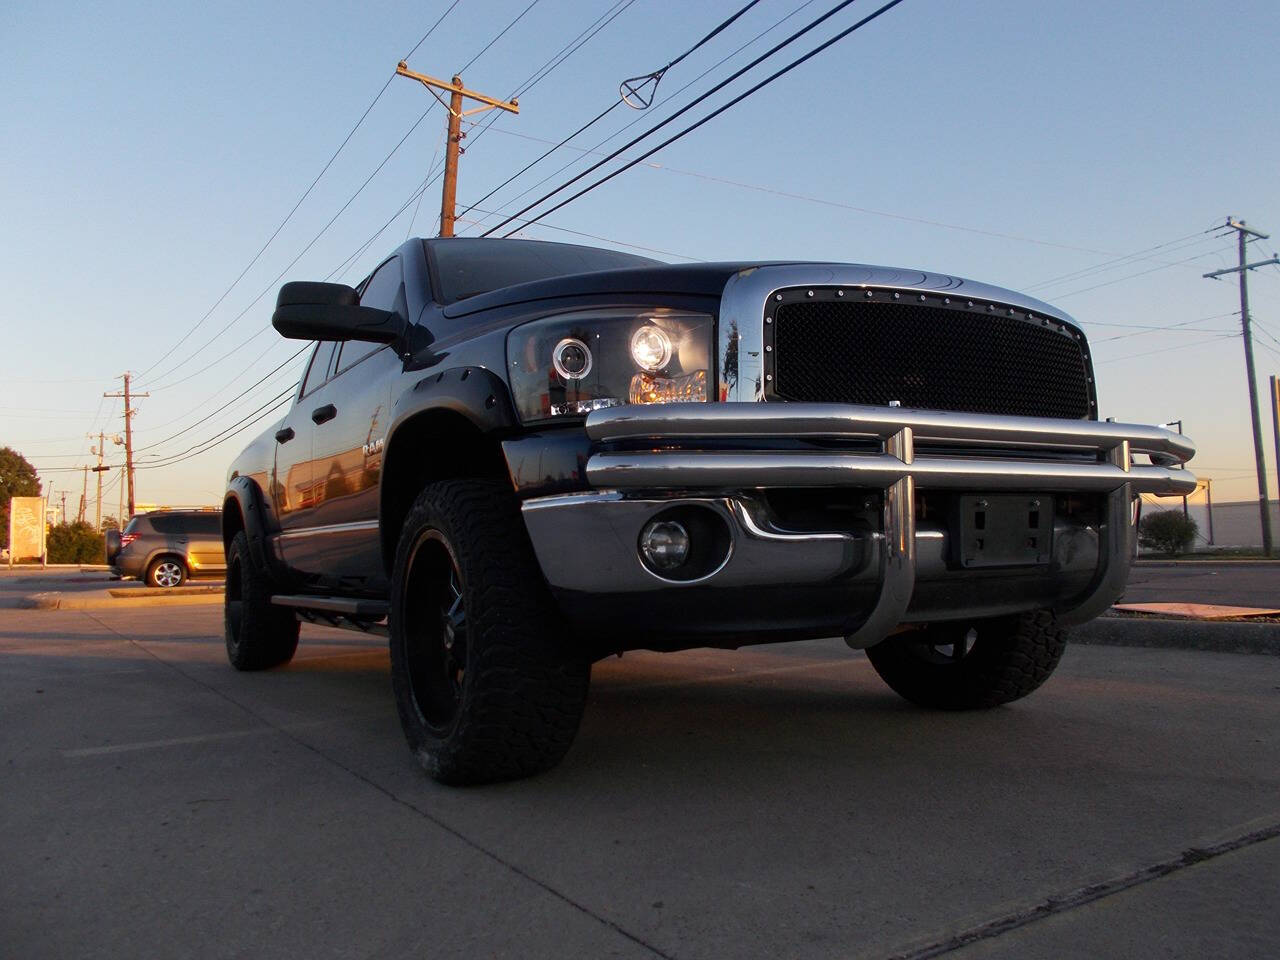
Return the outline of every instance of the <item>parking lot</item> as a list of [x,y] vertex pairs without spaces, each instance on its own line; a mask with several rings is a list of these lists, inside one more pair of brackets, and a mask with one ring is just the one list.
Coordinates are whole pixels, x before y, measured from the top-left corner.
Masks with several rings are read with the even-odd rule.
[[1272,953],[1280,923],[1271,905],[1280,874],[1280,658],[1174,650],[1073,646],[1050,683],[1030,699],[989,713],[939,715],[904,704],[840,641],[673,655],[632,654],[598,664],[582,733],[561,768],[534,780],[478,789],[443,789],[422,776],[403,744],[391,696],[383,641],[306,625],[296,661],[275,672],[238,675],[225,664],[218,606],[76,612],[7,610],[0,614],[4,868],[0,873],[0,954],[17,957],[156,956],[455,956],[862,957],[1259,956]]

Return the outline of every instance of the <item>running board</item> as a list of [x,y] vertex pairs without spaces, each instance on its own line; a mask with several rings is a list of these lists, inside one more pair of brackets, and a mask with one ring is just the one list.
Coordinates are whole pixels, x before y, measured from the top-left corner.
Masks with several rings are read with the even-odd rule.
[[299,618],[314,623],[349,629],[382,636],[389,635],[387,624],[379,622],[385,620],[389,612],[389,602],[331,596],[291,595],[278,595],[271,598],[273,604],[292,608]]

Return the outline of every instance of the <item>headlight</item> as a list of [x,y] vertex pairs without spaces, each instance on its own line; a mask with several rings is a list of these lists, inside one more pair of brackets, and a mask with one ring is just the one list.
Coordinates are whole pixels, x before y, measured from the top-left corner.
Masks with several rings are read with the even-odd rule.
[[561,315],[527,323],[510,332],[507,347],[508,370],[517,411],[523,423],[584,416],[592,410],[629,403],[642,404],[707,401],[712,351],[713,322],[710,316],[665,309],[644,310],[614,309]]

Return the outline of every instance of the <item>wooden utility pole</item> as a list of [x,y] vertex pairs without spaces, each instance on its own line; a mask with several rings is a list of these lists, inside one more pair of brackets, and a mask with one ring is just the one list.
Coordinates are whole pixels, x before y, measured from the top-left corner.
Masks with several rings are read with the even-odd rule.
[[[149,397],[149,393],[138,394],[130,392],[131,373],[126,372],[122,375],[123,381],[123,393],[103,393],[104,398],[123,398],[124,402],[125,437],[125,451],[126,455],[125,474],[127,485],[127,498],[128,514],[131,518],[135,509],[134,480],[134,467],[132,457],[132,434],[131,427],[132,417],[137,411],[131,408],[131,400],[143,397]],[[123,525],[124,521],[123,517],[118,520]]]
[[111,468],[104,465],[103,461],[105,449],[105,433],[100,431],[97,448],[91,448],[90,452],[96,454],[98,461],[97,465],[91,469],[95,472],[97,479],[97,491],[95,513],[95,530],[100,533],[102,529],[102,496],[103,474]]
[[1264,554],[1270,558],[1273,551],[1267,487],[1266,470],[1258,402],[1248,297],[1247,272],[1261,266],[1280,263],[1279,257],[1248,264],[1246,247],[1249,236],[1267,240],[1269,235],[1246,226],[1245,221],[1228,217],[1225,226],[1238,232],[1239,266],[1203,274],[1204,278],[1214,278],[1231,273],[1239,274],[1240,309],[1250,403],[1250,408],[1259,494],[1259,504]]
[[[439,237],[453,237],[456,216],[456,199],[458,160],[461,152],[460,142],[463,136],[460,125],[462,117],[498,108],[518,115],[519,110],[517,100],[503,101],[464,88],[460,77],[455,75],[450,83],[409,70],[405,61],[400,61],[395,73],[420,82],[448,111],[445,165],[443,179]],[[465,98],[479,102],[481,106],[466,110],[461,109]],[[450,96],[447,103],[436,90],[448,92]]]
[[77,522],[84,523],[87,504],[87,482],[88,466],[84,464],[83,472],[82,494],[80,500],[77,518]]

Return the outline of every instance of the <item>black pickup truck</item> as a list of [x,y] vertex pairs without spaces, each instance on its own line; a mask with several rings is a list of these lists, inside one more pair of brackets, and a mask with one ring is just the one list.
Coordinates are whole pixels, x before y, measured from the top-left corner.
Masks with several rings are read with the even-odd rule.
[[234,461],[224,504],[227,654],[236,669],[271,668],[293,657],[302,619],[389,635],[394,693],[408,742],[428,772],[445,783],[473,783],[524,776],[554,766],[568,750],[584,709],[591,662],[608,654],[844,636],[898,693],[918,704],[944,709],[989,708],[1027,695],[1051,674],[1064,648],[1066,627],[1101,614],[1122,592],[1130,566],[1137,494],[1191,492],[1190,441],[1163,428],[1099,421],[1089,345],[1068,315],[1009,290],[923,271],[834,263],[791,262],[672,265],[607,250],[532,241],[454,238],[407,241],[359,286],[292,282],[281,289],[272,324],[285,337],[318,341],[290,410]]

